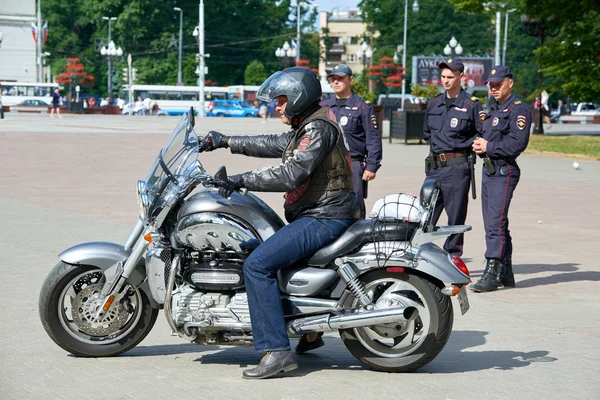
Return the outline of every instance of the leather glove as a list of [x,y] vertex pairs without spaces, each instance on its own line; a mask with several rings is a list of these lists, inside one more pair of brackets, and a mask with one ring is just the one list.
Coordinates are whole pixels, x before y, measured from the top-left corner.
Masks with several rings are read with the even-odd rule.
[[215,131],[209,131],[209,133],[205,136],[204,140],[205,142],[205,146],[204,151],[212,151],[219,148],[229,148],[228,141],[231,138],[228,136],[226,136],[219,132]]
[[237,191],[243,187],[244,187],[243,177],[240,173],[239,175],[234,175],[229,177],[226,181],[222,180],[215,180],[214,185],[219,188],[218,190],[220,195],[225,198],[229,198],[234,191]]

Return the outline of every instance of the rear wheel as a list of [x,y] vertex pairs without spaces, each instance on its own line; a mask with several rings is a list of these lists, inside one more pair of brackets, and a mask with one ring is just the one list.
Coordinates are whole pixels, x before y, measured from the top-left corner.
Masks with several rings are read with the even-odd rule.
[[221,118],[225,117],[225,114],[223,113],[217,113],[216,115],[217,117],[221,117]]
[[104,315],[98,316],[102,301],[98,296],[104,281],[103,271],[93,266],[78,266],[59,262],[49,274],[42,287],[39,302],[39,311],[42,324],[52,340],[65,350],[75,355],[85,357],[105,357],[118,355],[134,347],[143,340],[153,327],[159,311],[152,308],[146,294],[142,291],[130,286],[125,288],[128,294],[118,303],[113,305]]
[[[340,330],[340,335],[347,349],[360,361],[375,370],[389,372],[409,372],[424,366],[434,359],[441,351],[449,339],[453,323],[453,308],[449,297],[442,294],[439,287],[423,278],[405,273],[390,273],[380,270],[366,274],[361,280],[377,309],[413,306],[419,311],[419,317],[404,324],[393,323],[360,328]],[[358,301],[351,295],[344,306],[355,308],[359,307]]]

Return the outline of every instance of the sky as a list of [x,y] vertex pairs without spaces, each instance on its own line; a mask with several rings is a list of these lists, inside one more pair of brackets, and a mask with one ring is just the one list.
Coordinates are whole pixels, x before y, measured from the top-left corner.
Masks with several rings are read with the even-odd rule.
[[314,4],[318,4],[319,11],[331,11],[331,9],[338,7],[340,8],[357,9],[357,6],[360,0],[314,0]]

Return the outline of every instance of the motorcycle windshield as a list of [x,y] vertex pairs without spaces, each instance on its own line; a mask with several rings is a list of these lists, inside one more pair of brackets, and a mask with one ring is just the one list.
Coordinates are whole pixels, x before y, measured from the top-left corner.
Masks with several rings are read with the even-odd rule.
[[190,165],[196,162],[199,149],[197,136],[190,121],[187,114],[182,117],[166,144],[160,152],[154,163],[145,183],[144,193],[149,196],[151,205],[149,215],[155,215],[158,210],[163,207],[170,195],[175,194],[174,189],[177,184],[183,181]]

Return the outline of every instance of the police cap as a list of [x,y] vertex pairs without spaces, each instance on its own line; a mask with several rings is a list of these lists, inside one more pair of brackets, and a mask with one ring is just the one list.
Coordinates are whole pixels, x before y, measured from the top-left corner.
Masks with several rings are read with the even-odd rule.
[[502,81],[506,78],[512,78],[513,76],[511,69],[509,67],[501,65],[493,66],[487,81],[488,82],[490,82],[497,83]]
[[344,64],[337,64],[332,70],[329,74],[328,76],[332,76],[333,75],[342,77],[348,75],[348,76],[352,76],[353,74],[351,69],[348,65]]
[[442,69],[446,68],[462,73],[464,72],[464,65],[461,60],[457,58],[453,59],[454,58],[450,58],[444,61],[443,61],[438,65],[439,69]]

